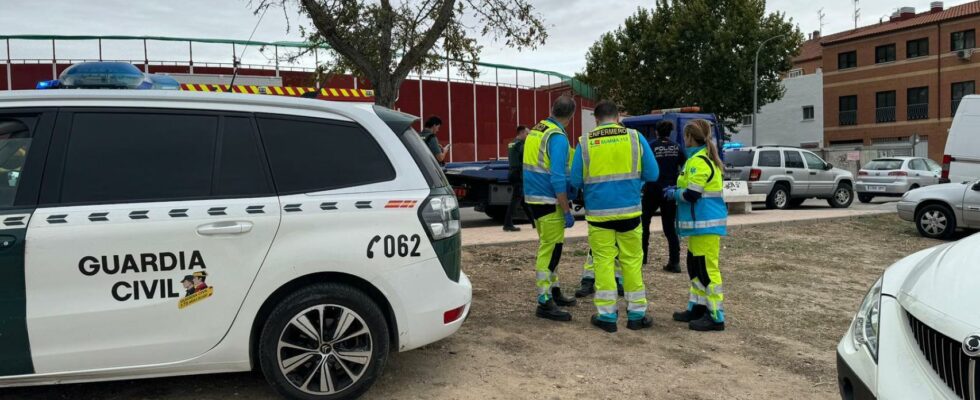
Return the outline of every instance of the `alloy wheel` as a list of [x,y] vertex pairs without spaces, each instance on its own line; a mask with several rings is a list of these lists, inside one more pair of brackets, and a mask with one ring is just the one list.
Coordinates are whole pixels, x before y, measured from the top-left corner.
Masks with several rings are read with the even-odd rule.
[[788,202],[788,198],[787,193],[783,190],[778,190],[775,194],[775,203],[778,208],[784,208]]
[[924,231],[931,235],[936,236],[940,235],[945,232],[948,226],[947,218],[945,214],[936,210],[931,210],[921,214],[920,223]]
[[373,353],[373,337],[362,317],[352,310],[340,305],[327,304],[310,307],[294,316],[286,325],[281,332],[277,348],[277,361],[282,375],[297,389],[313,395],[329,395],[341,392],[351,387],[361,379],[371,361]]
[[849,201],[851,197],[851,191],[845,188],[838,188],[835,194],[836,201],[840,204],[845,204]]

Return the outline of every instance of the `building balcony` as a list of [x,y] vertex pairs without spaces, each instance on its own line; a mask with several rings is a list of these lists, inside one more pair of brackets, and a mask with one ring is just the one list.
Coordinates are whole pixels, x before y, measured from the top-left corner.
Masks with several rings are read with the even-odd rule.
[[929,107],[928,103],[921,103],[919,104],[909,104],[907,108],[907,120],[923,120],[929,118],[928,112]]
[[896,107],[892,106],[893,107],[882,107],[876,108],[875,119],[876,123],[881,123],[896,122]]
[[851,110],[849,111],[839,111],[839,125],[843,126],[850,125],[857,125],[857,110]]

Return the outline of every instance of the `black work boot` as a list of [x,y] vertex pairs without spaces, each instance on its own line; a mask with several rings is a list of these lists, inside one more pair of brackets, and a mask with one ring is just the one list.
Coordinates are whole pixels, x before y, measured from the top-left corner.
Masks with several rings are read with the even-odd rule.
[[675,262],[671,262],[667,264],[663,267],[664,271],[672,273],[680,273],[682,272],[679,263]]
[[639,330],[649,328],[653,326],[653,318],[649,316],[645,316],[641,319],[635,319],[628,320],[627,328],[631,330]]
[[574,297],[567,297],[563,296],[560,287],[553,287],[551,291],[552,298],[557,305],[563,307],[572,306],[576,305],[577,301]]
[[598,314],[594,314],[591,319],[591,324],[607,332],[612,333],[617,332],[618,328],[616,322],[609,322],[600,320]]
[[673,313],[673,320],[680,322],[689,322],[700,319],[703,316],[707,314],[707,306],[698,304],[694,306],[692,310],[686,310],[682,312],[677,312]]
[[715,322],[712,318],[709,313],[705,313],[700,319],[689,321],[689,329],[691,330],[704,332],[707,331],[725,331],[725,322]]
[[587,279],[582,279],[580,288],[574,293],[575,297],[578,298],[586,297],[590,295],[595,293],[594,279],[589,279],[585,278]]
[[536,316],[546,319],[557,321],[570,321],[572,318],[571,314],[559,308],[553,299],[549,299],[546,303],[539,303],[536,312]]

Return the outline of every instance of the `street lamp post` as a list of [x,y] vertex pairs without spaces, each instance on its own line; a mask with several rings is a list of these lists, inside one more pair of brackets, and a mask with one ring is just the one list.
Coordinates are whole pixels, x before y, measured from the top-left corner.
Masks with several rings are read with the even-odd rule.
[[778,35],[765,40],[760,43],[759,47],[756,52],[755,58],[754,69],[753,101],[752,126],[752,145],[753,147],[757,145],[757,128],[758,96],[758,62],[760,53],[765,44],[771,41],[786,35]]

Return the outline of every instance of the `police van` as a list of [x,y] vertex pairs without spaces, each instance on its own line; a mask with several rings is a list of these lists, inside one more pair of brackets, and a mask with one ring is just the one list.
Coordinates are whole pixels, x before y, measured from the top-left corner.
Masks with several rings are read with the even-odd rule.
[[380,375],[389,352],[412,350],[457,332],[469,312],[472,285],[460,268],[460,229],[458,204],[439,166],[411,127],[415,117],[367,104],[339,103],[288,97],[151,90],[78,90],[0,92],[0,387],[257,370],[285,397],[307,399],[346,399],[362,395]]

